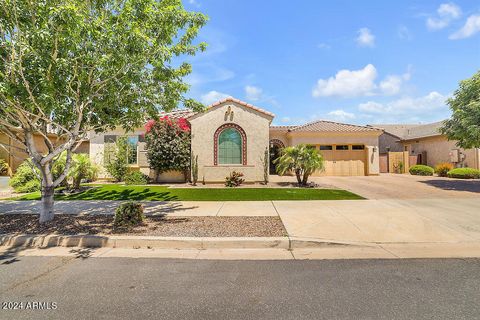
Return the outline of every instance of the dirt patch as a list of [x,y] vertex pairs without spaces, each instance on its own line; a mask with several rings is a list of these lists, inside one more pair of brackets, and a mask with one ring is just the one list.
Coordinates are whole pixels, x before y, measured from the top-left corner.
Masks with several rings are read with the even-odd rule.
[[31,234],[51,234],[74,235],[84,234],[97,235],[127,235],[150,236],[207,237],[277,237],[286,236],[286,231],[279,217],[181,217],[147,216],[142,224],[127,230],[113,229],[113,216],[99,215],[56,215],[53,221],[42,225],[38,224],[38,215],[30,214],[7,214],[0,216],[0,233]]

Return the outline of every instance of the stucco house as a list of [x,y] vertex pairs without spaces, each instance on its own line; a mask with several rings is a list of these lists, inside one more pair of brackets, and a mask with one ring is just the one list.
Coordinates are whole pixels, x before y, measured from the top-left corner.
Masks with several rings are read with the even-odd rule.
[[[326,158],[326,170],[315,174],[320,175],[374,175],[379,173],[379,146],[378,137],[384,132],[377,128],[339,123],[321,120],[299,126],[272,126],[274,114],[245,102],[230,97],[210,105],[204,112],[196,113],[189,110],[178,110],[167,114],[171,117],[184,117],[190,122],[192,135],[191,146],[193,155],[198,155],[199,179],[208,183],[223,182],[231,171],[239,171],[244,174],[246,182],[258,182],[263,180],[265,150],[269,150],[271,158],[277,156],[280,148],[305,143],[319,150]],[[131,168],[152,176],[145,154],[145,144],[142,138],[145,129],[140,128],[128,134],[120,130],[92,135],[90,139],[90,158],[101,167],[106,144],[113,142],[117,136],[126,135],[136,152],[131,158]],[[184,181],[183,173],[169,172],[161,175],[158,181],[171,182]],[[100,177],[107,178],[107,173],[103,169]],[[274,173],[274,165],[271,161],[271,173]]]
[[[440,131],[444,121],[426,124],[382,124],[374,126],[385,131],[380,137],[380,154],[381,158],[389,152],[404,152],[408,153],[409,165],[420,164],[425,164],[433,167],[437,164],[443,162],[449,162],[458,167],[468,167],[480,169],[480,149],[476,148],[470,149],[466,149],[460,148],[456,145],[456,141],[450,141]],[[383,168],[389,168],[382,166],[381,172],[388,172]]]

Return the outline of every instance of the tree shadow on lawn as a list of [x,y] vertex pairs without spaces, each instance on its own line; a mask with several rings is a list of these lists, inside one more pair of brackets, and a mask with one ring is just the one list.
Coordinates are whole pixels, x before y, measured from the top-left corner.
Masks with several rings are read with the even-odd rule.
[[179,201],[178,196],[174,195],[167,191],[163,192],[159,192],[151,191],[150,188],[146,188],[140,191],[132,189],[127,189],[119,191],[117,190],[106,190],[99,188],[93,188],[78,194],[61,196],[57,196],[57,200],[136,200],[165,201]]
[[460,191],[464,191],[476,193],[480,193],[480,180],[447,180],[440,179],[436,180],[431,180],[419,181],[419,182],[438,188],[445,190]]

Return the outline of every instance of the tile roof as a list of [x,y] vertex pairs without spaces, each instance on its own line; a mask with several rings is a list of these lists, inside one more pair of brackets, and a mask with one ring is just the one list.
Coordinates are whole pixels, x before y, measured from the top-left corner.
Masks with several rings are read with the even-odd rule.
[[297,127],[297,125],[272,125],[271,127],[270,125],[270,130],[281,131],[286,131],[291,130]]
[[355,125],[323,120],[319,120],[302,125],[296,127],[290,130],[292,132],[369,132],[382,131],[381,129],[368,126]]
[[427,124],[407,125],[375,125],[376,127],[384,129],[385,131],[394,135],[398,137],[403,140],[408,140],[441,135],[440,129],[443,125],[444,121],[435,122]]
[[228,97],[224,99],[216,102],[207,107],[207,109],[209,109],[222,104],[226,102],[234,102],[243,106],[254,110],[272,117],[275,117],[275,114],[248,103],[232,97]]
[[177,119],[178,118],[187,118],[197,113],[189,109],[176,109],[169,112],[164,112],[160,113],[159,117],[167,116],[171,118]]
[[[271,117],[275,116],[274,114],[265,110],[248,103],[232,97],[228,97],[224,99],[216,102],[208,106],[205,111],[209,109],[217,106],[222,104],[226,102],[234,102],[241,105],[245,107],[267,115]],[[164,112],[160,113],[160,117],[164,116],[168,116],[172,118],[188,118],[200,113],[202,112],[196,112],[190,109],[177,109],[170,112]]]
[[401,138],[406,135],[406,133],[408,129],[419,125],[417,124],[377,124],[373,125],[367,125],[369,126],[377,128],[382,129],[386,132],[399,138]]

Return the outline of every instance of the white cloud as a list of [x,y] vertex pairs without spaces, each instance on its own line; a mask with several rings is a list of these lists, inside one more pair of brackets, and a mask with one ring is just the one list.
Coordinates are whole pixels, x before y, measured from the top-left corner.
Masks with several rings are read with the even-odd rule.
[[246,98],[249,100],[253,101],[257,101],[261,99],[263,91],[261,88],[253,86],[247,85],[246,87],[245,85],[245,90]]
[[321,43],[317,45],[317,48],[322,49],[331,49],[331,46],[329,44],[325,43]]
[[376,68],[371,64],[369,64],[362,69],[350,71],[345,69],[338,71],[336,75],[327,79],[319,79],[312,92],[313,97],[332,96],[352,97],[357,96],[370,95],[375,88],[374,80],[376,79],[377,75]]
[[327,118],[332,120],[339,121],[346,121],[351,120],[355,118],[355,115],[352,113],[347,112],[339,109],[340,110],[335,110],[327,113]]
[[448,26],[453,20],[457,19],[461,16],[462,12],[460,7],[453,3],[444,3],[439,6],[437,10],[437,17],[429,17],[426,22],[427,28],[433,31],[442,29]]
[[397,30],[397,34],[400,39],[406,40],[410,40],[413,38],[412,34],[409,29],[405,26],[404,25],[400,25]]
[[375,81],[377,77],[377,69],[371,64],[369,64],[362,69],[358,70],[339,70],[336,75],[327,79],[319,79],[312,91],[313,97],[335,96],[342,97],[347,97],[370,96],[380,94],[391,95],[398,94],[401,90],[404,83],[410,79],[411,76],[410,65],[407,72],[401,75],[389,75],[377,85]]
[[206,63],[204,64],[197,64],[193,72],[186,77],[185,79],[187,83],[193,86],[197,86],[213,82],[220,82],[225,81],[231,79],[235,76],[234,72],[230,70],[216,65],[212,63]]
[[402,86],[404,82],[410,80],[411,76],[411,70],[410,66],[408,71],[402,75],[390,75],[386,77],[383,81],[381,81],[379,85],[381,92],[387,95],[393,95],[398,94],[401,90]]
[[283,117],[279,120],[283,123],[289,123],[293,120],[289,117]]
[[226,98],[230,96],[230,95],[220,92],[216,91],[212,90],[214,91],[209,91],[209,92],[201,96],[200,99],[201,102],[206,105],[209,105],[213,103]]
[[195,6],[200,7],[200,5],[197,0],[190,0],[188,1],[190,5],[191,4]]
[[446,114],[448,111],[445,101],[449,97],[433,91],[426,95],[419,97],[403,97],[399,99],[384,103],[380,103],[375,101],[369,101],[358,106],[359,111],[363,112],[366,114],[375,115],[375,123],[386,122],[391,122],[412,121],[425,120],[422,122],[427,122],[431,120],[435,120],[439,114]]
[[375,44],[375,37],[368,28],[362,28],[358,30],[358,37],[357,35],[356,41],[359,46],[366,47],[373,47]]
[[467,38],[479,32],[480,32],[480,15],[472,15],[470,16],[469,16],[464,26],[459,30],[451,35],[450,35],[449,39],[450,39],[454,40]]
[[443,3],[445,4],[441,4],[437,10],[437,14],[438,13],[440,17],[448,17],[454,19],[458,18],[461,16],[462,12],[460,7],[453,3]]

